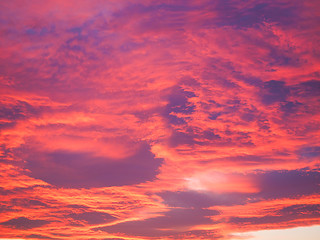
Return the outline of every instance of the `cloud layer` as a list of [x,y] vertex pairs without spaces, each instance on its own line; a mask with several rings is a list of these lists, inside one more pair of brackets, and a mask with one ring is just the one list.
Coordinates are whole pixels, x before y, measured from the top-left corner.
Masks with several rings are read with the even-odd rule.
[[231,239],[238,232],[319,224],[320,148],[319,140],[320,100],[319,4],[314,0],[240,1],[233,0],[169,1],[132,0],[102,1],[4,1],[0,3],[0,85],[0,126],[1,132],[0,169],[0,237],[32,239],[146,239]]

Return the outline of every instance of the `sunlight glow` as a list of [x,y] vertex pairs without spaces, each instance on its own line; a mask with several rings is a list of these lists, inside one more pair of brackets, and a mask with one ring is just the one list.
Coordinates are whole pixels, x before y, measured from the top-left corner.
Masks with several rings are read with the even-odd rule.
[[320,226],[312,226],[310,227],[301,227],[289,229],[270,230],[266,230],[251,232],[235,234],[236,236],[237,237],[233,239],[238,239],[263,240],[300,240],[304,239],[313,240],[318,240],[320,235]]

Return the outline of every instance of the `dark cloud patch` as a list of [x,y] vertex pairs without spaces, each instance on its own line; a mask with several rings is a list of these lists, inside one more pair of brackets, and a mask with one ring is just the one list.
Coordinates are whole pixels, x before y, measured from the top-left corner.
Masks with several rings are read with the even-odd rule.
[[197,79],[190,76],[185,76],[181,78],[180,81],[180,85],[183,86],[187,86],[193,88],[197,88],[201,86],[200,82]]
[[299,67],[301,64],[301,60],[299,59],[299,55],[294,54],[294,50],[293,48],[285,49],[273,46],[269,46],[269,62],[268,67],[273,67],[286,66]]
[[14,206],[18,206],[26,208],[43,207],[47,208],[50,207],[50,206],[45,203],[38,200],[30,199],[23,199],[20,198],[16,199],[12,199],[11,202]]
[[[0,163],[4,163],[6,164],[13,165],[17,164],[19,160],[15,159],[14,156],[14,150],[12,148],[8,148],[5,144],[1,144],[0,147]],[[0,195],[3,194],[3,188],[0,187]],[[14,122],[11,126],[12,126],[16,124]],[[0,125],[0,130],[1,128],[1,123]]]
[[174,115],[170,114],[167,117],[168,122],[173,125],[181,125],[186,124],[186,122],[184,118],[178,117]]
[[289,171],[286,170],[282,171],[271,171],[256,175],[256,182],[261,189],[261,192],[256,196],[264,198],[273,199],[284,197],[292,197],[300,195],[308,195],[320,192],[320,172],[313,171],[293,170]]
[[310,159],[310,160],[312,159],[320,156],[320,146],[311,146],[307,147],[303,147],[298,150],[297,153],[302,159],[308,159],[306,160]]
[[[90,29],[86,29],[89,31],[87,34],[83,34],[75,35],[67,40],[58,50],[59,57],[61,57],[64,61],[59,63],[59,62],[54,61],[51,63],[55,63],[59,71],[56,73],[62,73],[71,69],[68,69],[73,66],[75,67],[79,64],[86,62],[90,63],[90,62],[98,60],[98,55],[93,53],[95,51],[89,50],[88,46],[84,43],[88,43],[90,38],[95,37],[97,38],[97,40],[101,38],[97,32]],[[93,35],[89,37],[89,33]],[[100,47],[98,45],[95,50]]]
[[291,115],[297,113],[302,106],[303,106],[303,104],[297,101],[293,102],[291,101],[287,101],[280,104],[280,110],[286,115]]
[[249,146],[253,146],[250,135],[245,132],[238,132],[227,130],[223,132],[219,132],[218,130],[209,128],[204,130],[197,128],[193,127],[193,128],[188,127],[183,131],[177,130],[173,130],[168,142],[170,147],[174,147],[182,145],[194,146],[198,145],[205,146],[212,146],[213,144],[216,146],[230,146],[234,145]]
[[[18,106],[11,106],[13,107],[4,106],[0,108],[0,118],[4,119],[5,118],[9,120],[16,120],[24,118],[26,116],[22,113],[25,112],[22,110],[24,110],[22,105]],[[27,105],[28,107],[28,104]]]
[[[56,34],[56,25],[52,24],[46,26],[43,26],[35,25],[24,28],[24,36],[29,39],[27,40],[33,41],[38,40],[39,43],[39,39],[40,39],[44,37],[48,37],[48,35],[51,35]],[[22,32],[21,34],[23,34]]]
[[1,225],[6,226],[11,228],[22,229],[30,229],[40,227],[49,223],[50,223],[50,221],[42,220],[35,220],[29,219],[25,217],[20,217],[18,218],[14,218],[4,222],[0,223]]
[[261,87],[263,85],[263,81],[261,79],[254,76],[244,75],[244,73],[240,72],[238,72],[234,71],[233,74],[235,78],[244,82],[250,85],[257,87]]
[[318,218],[320,215],[320,205],[318,204],[313,204],[309,205],[307,204],[305,205],[294,205],[281,209],[273,214],[260,217],[231,217],[229,221],[232,223],[241,224],[250,224],[254,225],[259,224],[269,224],[280,223],[284,222],[285,223],[293,220]]
[[169,139],[169,143],[171,147],[175,147],[181,145],[189,145],[191,146],[195,144],[199,143],[196,139],[195,140],[196,136],[190,128],[190,131],[184,132],[173,130],[172,134]]
[[193,10],[199,9],[199,6],[194,6],[193,2],[190,0],[176,0],[178,1],[163,3],[159,2],[159,4],[155,5],[148,6],[146,9],[146,10],[150,10],[152,9],[156,11],[161,10],[165,10],[162,12],[175,12],[180,14],[184,12],[195,11]]
[[242,120],[246,122],[251,122],[256,120],[257,116],[256,115],[256,111],[258,110],[245,109],[240,115],[241,120]]
[[219,214],[217,211],[205,209],[172,209],[168,212],[164,213],[164,216],[157,217],[139,221],[132,221],[120,223],[112,226],[97,228],[94,230],[100,230],[105,231],[109,233],[122,233],[130,235],[141,236],[146,236],[157,237],[166,236],[186,231],[190,227],[197,225],[213,224],[213,221],[207,217]]
[[169,123],[174,125],[178,125],[186,123],[185,120],[174,115],[175,113],[190,114],[194,112],[195,108],[193,104],[188,101],[188,99],[195,96],[194,92],[187,91],[183,89],[180,87],[174,87],[168,97],[168,103],[164,110],[163,115],[164,117],[168,119]]
[[74,213],[67,215],[67,217],[69,217],[75,220],[84,221],[88,224],[92,225],[99,224],[108,223],[113,221],[117,219],[116,218],[107,213],[99,212],[95,212],[91,211],[93,212]]
[[4,119],[9,120],[14,122],[18,120],[25,119],[29,117],[39,115],[43,109],[44,108],[35,107],[28,103],[23,101],[17,101],[13,104],[7,105],[3,104],[0,108],[0,119]]
[[25,238],[34,239],[54,239],[56,238],[52,238],[47,236],[36,234],[33,234],[25,236]]
[[272,80],[270,81],[265,82],[261,90],[261,100],[263,104],[268,105],[280,102],[285,102],[289,93],[289,88],[285,86],[285,82],[281,81]]
[[[73,235],[71,234],[63,233],[59,232],[61,233],[52,233],[52,235],[60,237],[71,237]],[[62,238],[58,238],[60,239]]]
[[229,206],[233,205],[244,204],[247,200],[245,195],[240,193],[226,193],[222,194],[208,193],[204,193],[193,191],[185,191],[173,192],[168,191],[162,192],[157,194],[162,197],[164,201],[164,203],[171,207],[197,208],[207,208],[213,206]]
[[106,239],[102,239],[105,240],[126,240],[122,238],[104,238]]
[[292,205],[284,208],[278,211],[280,213],[284,215],[305,215],[311,217],[319,217],[320,215],[320,204],[295,204],[297,205]]
[[0,187],[0,195],[3,195],[4,196],[13,194],[15,192],[13,190],[9,190],[2,187]]
[[297,92],[298,95],[301,95],[305,97],[314,96],[320,96],[320,81],[318,80],[310,80],[301,83],[295,86],[294,88]]
[[209,129],[202,132],[202,137],[207,140],[213,141],[216,140],[220,140],[221,138],[222,137],[218,134],[214,132],[217,132],[213,129]]
[[170,237],[174,237],[174,239],[201,239],[212,240],[223,239],[224,237],[216,231],[208,230],[190,230],[192,231],[188,231],[181,233],[171,235]]
[[[103,31],[97,31],[92,24],[84,24],[82,26],[71,28],[71,30],[65,29],[61,26],[53,25],[42,27],[32,26],[25,31],[23,36],[18,32],[11,37],[21,39],[22,36],[26,40],[35,44],[29,44],[16,57],[19,61],[8,59],[2,62],[3,67],[0,67],[0,72],[4,75],[12,76],[14,80],[14,88],[19,89],[24,91],[45,93],[46,96],[56,100],[65,100],[66,96],[79,99],[96,95],[97,91],[91,86],[87,86],[84,82],[85,76],[87,77],[100,66],[106,64],[106,59],[99,61],[101,56],[106,52],[106,48],[111,48],[110,46],[106,47],[100,42],[105,42],[105,37],[107,37]],[[57,33],[69,35],[64,43],[58,43],[53,47],[53,44],[47,42],[48,37],[57,38]],[[92,17],[89,21],[99,21],[104,17],[98,18]],[[64,84],[66,79],[71,82],[76,84]],[[111,59],[111,51],[107,51],[109,59]],[[53,86],[57,91],[50,90]],[[55,48],[54,52],[51,51],[52,47]],[[57,26],[58,30],[56,33],[55,26]],[[33,52],[38,52],[41,51],[38,55]],[[28,57],[32,53],[32,59]],[[76,72],[82,72],[78,75]]]
[[221,161],[229,161],[235,163],[239,163],[239,165],[259,165],[263,163],[271,163],[275,161],[275,159],[270,158],[262,156],[256,155],[238,155],[240,156],[236,156],[221,158],[218,159]]
[[[188,0],[189,1],[177,1],[166,3],[161,2],[150,5],[144,5],[136,3],[130,4],[125,8],[115,14],[118,21],[124,24],[127,19],[135,19],[135,14],[140,14],[146,17],[141,20],[136,22],[135,28],[136,28],[138,32],[154,32],[157,28],[161,33],[161,30],[166,30],[164,31],[169,32],[172,30],[182,30],[186,24],[186,20],[188,19],[188,13],[196,10],[198,7]],[[120,23],[111,23],[116,26]]]
[[36,206],[49,207],[47,204],[42,202],[38,200],[30,200],[29,203],[31,206]]
[[[162,2],[150,5],[134,4],[130,4],[125,8],[113,14],[119,22],[111,23],[112,26],[116,26],[120,23],[127,24],[123,21],[126,19],[134,19],[134,14],[139,14],[145,16],[144,18],[136,23],[136,29],[140,32],[154,31],[154,29],[166,29],[167,31],[174,30],[178,30],[182,31],[186,26],[190,17],[190,13],[199,12],[206,16],[205,18],[200,16],[194,20],[200,28],[206,28],[230,26],[237,28],[242,28],[257,27],[265,21],[279,24],[292,25],[298,21],[298,12],[301,8],[300,4],[296,0],[293,4],[275,2],[246,4],[240,6],[231,0],[221,0],[195,4],[195,1],[186,1]],[[211,12],[215,12],[214,16],[210,17]],[[78,33],[78,29],[72,31]]]
[[13,207],[4,204],[0,204],[0,213],[13,212],[19,211],[12,208]]
[[16,124],[16,122],[12,121],[10,122],[6,122],[0,123],[0,129],[8,129],[13,128]]
[[30,174],[31,176],[42,180],[59,187],[74,188],[86,188],[97,187],[118,186],[136,184],[147,181],[153,180],[158,172],[158,169],[162,162],[162,159],[156,158],[154,154],[150,152],[150,146],[146,144],[142,144],[141,148],[132,156],[119,160],[108,159],[103,157],[97,157],[90,153],[64,152],[63,151],[50,153],[39,155],[29,155],[26,167],[31,170]]
[[239,89],[239,85],[236,83],[230,80],[228,77],[224,76],[220,76],[217,72],[225,71],[225,69],[234,70],[234,66],[231,62],[227,61],[224,61],[218,58],[208,58],[206,64],[207,62],[207,67],[201,74],[201,78],[203,82],[204,79],[207,83],[214,82],[214,85],[225,89]]
[[260,24],[265,21],[279,23],[277,24],[291,25],[298,20],[297,18],[297,14],[299,10],[299,3],[292,4],[286,3],[273,2],[263,3],[258,3],[258,2],[253,5],[246,5],[249,7],[240,7],[231,0],[220,0],[212,3],[214,9],[219,13],[218,17],[214,21],[215,24],[219,26],[231,26],[237,28],[257,27],[259,23]]
[[222,116],[222,112],[214,112],[209,114],[209,119],[214,120],[216,120],[221,114]]
[[81,209],[88,209],[89,207],[82,205],[74,204],[69,205],[65,206],[68,208]]
[[242,121],[246,122],[250,122],[255,121],[258,117],[258,111],[255,107],[251,109],[244,107],[244,105],[241,101],[237,100],[233,100],[227,101],[225,105],[221,105],[218,107],[224,107],[220,111],[216,111],[211,113],[209,113],[209,119],[214,120],[220,120],[219,117],[226,114],[230,114],[234,115],[235,113],[239,116]]

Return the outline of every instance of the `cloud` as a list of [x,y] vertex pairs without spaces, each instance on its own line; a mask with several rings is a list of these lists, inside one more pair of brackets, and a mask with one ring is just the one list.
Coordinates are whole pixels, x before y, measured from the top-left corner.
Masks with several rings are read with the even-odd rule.
[[41,201],[33,199],[12,199],[11,202],[14,206],[20,206],[26,208],[35,208],[42,207],[46,208],[50,207],[49,205]]
[[66,216],[69,217],[75,220],[84,221],[88,224],[93,225],[107,223],[115,220],[117,219],[109,214],[101,212],[83,212],[81,213],[73,213]]
[[289,92],[288,88],[285,87],[285,83],[280,81],[270,80],[272,81],[265,82],[262,90],[266,92],[262,94],[262,102],[267,105],[272,104],[278,102],[284,102]]
[[261,188],[260,195],[265,198],[270,198],[293,197],[299,195],[309,195],[314,194],[319,191],[320,173],[316,171],[291,170],[293,171],[271,171],[264,173],[258,175],[256,180]]
[[117,186],[137,184],[155,179],[158,169],[161,164],[162,160],[155,157],[153,153],[150,152],[150,147],[146,144],[142,144],[140,148],[134,155],[119,160],[115,160],[101,157],[96,157],[90,153],[73,152],[60,152],[46,153],[43,157],[40,155],[32,155],[28,157],[28,161],[26,167],[31,171],[30,175],[56,186],[70,188],[85,188],[98,187]]
[[17,217],[19,218],[14,218],[4,222],[0,223],[1,225],[13,228],[20,229],[28,229],[37,228],[47,224],[51,222],[50,221],[44,220],[35,220],[24,217]]
[[319,180],[319,47],[319,5],[317,1],[280,0],[272,1],[205,0],[149,1],[118,0],[66,1],[12,1],[0,1],[0,31],[2,38],[0,46],[0,193],[1,197],[0,238],[125,239],[147,240],[152,239],[226,239],[235,232],[318,224]]
[[170,192],[162,192],[158,194],[164,199],[164,203],[171,207],[195,208],[206,208],[214,206],[227,205],[225,206],[244,204],[247,200],[246,194],[232,193],[224,193],[220,194],[209,192],[185,191]]
[[190,92],[186,91],[179,87],[174,87],[176,88],[173,88],[171,93],[168,97],[168,103],[165,109],[164,114],[164,118],[165,116],[168,120],[170,124],[181,124],[186,123],[183,119],[176,116],[174,114],[178,113],[187,114],[185,115],[192,114],[194,111],[195,106],[187,100],[190,98],[195,96],[193,92]]
[[213,9],[218,10],[219,14],[217,25],[220,26],[224,26],[226,25],[234,27],[255,27],[256,25],[265,21],[275,22],[279,24],[290,25],[297,20],[297,15],[298,7],[292,3],[285,1],[280,1],[269,4],[262,1],[248,4],[240,8],[235,3],[235,1],[217,1],[216,5]]
[[136,221],[130,221],[117,224],[110,226],[95,229],[105,231],[109,233],[124,233],[128,235],[149,236],[156,236],[160,237],[163,236],[167,236],[185,231],[191,227],[195,225],[212,224],[213,222],[209,217],[213,215],[217,215],[219,213],[213,210],[199,209],[176,209],[172,209],[161,216],[144,220]]
[[286,207],[273,214],[275,215],[269,215],[261,217],[251,217],[245,218],[233,217],[230,221],[235,223],[246,224],[272,224],[289,222],[293,220],[304,219],[306,220],[311,219],[318,216],[319,212],[319,205],[294,205],[292,206]]
[[106,238],[103,240],[125,240],[122,238]]
[[297,150],[298,155],[302,158],[305,159],[312,159],[318,157],[320,154],[320,146],[310,146],[306,147],[303,147]]
[[27,235],[26,238],[37,239],[55,239],[47,236],[36,234],[29,234],[31,235]]

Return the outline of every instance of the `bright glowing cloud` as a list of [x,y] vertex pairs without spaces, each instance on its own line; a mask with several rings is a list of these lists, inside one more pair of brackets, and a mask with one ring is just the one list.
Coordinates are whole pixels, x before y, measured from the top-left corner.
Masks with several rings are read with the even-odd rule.
[[271,230],[267,230],[254,232],[250,232],[242,234],[237,234],[235,238],[233,239],[242,239],[261,240],[267,240],[271,239],[278,240],[288,239],[293,240],[299,240],[308,237],[308,239],[313,240],[317,240],[319,237],[320,227],[318,226],[313,226],[309,227],[302,227],[289,229]]

